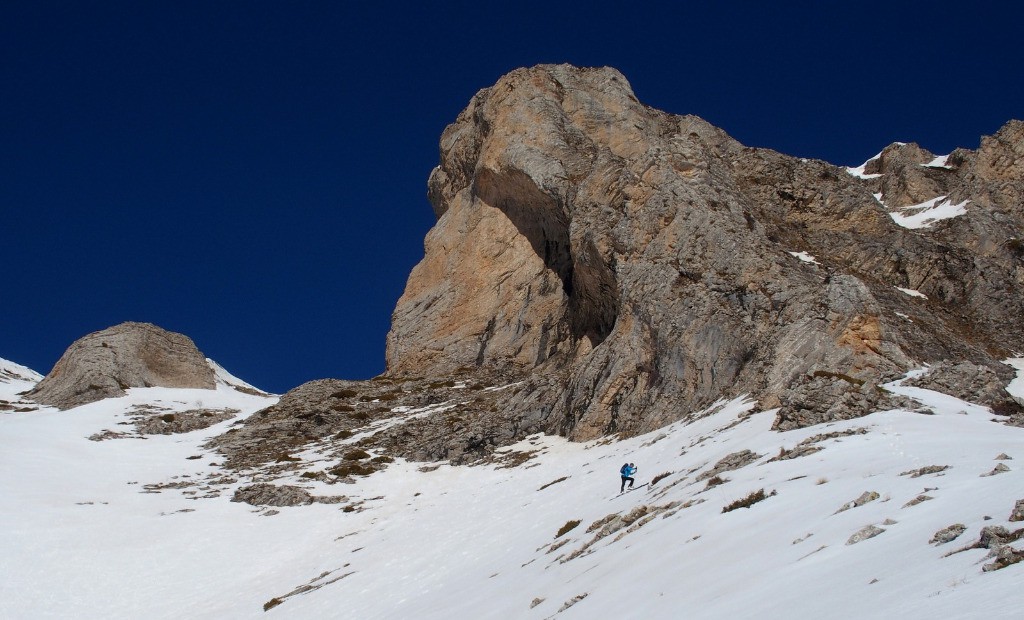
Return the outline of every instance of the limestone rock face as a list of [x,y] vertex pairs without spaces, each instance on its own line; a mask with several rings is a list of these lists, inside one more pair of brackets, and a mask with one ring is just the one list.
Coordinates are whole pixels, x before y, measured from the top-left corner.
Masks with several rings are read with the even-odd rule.
[[26,397],[41,403],[66,409],[110,397],[120,396],[129,387],[163,387],[215,389],[215,373],[189,337],[162,329],[152,324],[127,322],[110,328],[87,335],[72,344],[49,373]]
[[[859,178],[834,165],[746,147],[698,117],[667,114],[641,104],[619,71],[546,65],[514,71],[478,93],[441,138],[441,162],[429,178],[428,193],[438,221],[425,240],[425,258],[414,270],[397,305],[387,343],[388,376],[438,376],[480,368],[526,384],[511,409],[547,430],[583,440],[614,432],[630,434],[651,430],[721,399],[750,393],[765,407],[781,406],[778,426],[790,427],[861,415],[887,398],[874,386],[919,365],[949,359],[996,369],[1008,352],[1024,350],[1024,332],[1016,326],[1024,308],[1024,123],[1012,121],[974,151],[958,150],[943,162],[917,145],[892,145],[865,169],[873,178]],[[967,202],[967,214],[918,229],[901,228],[887,211],[940,197]]]

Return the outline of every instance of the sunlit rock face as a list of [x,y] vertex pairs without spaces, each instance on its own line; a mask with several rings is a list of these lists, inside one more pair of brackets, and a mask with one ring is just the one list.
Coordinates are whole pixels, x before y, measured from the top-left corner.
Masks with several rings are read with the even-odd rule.
[[[1024,350],[1024,331],[1014,327],[1024,307],[1022,231],[1022,123],[1012,121],[975,151],[959,150],[943,161],[915,145],[893,145],[864,167],[861,177],[835,165],[744,146],[698,117],[667,114],[640,104],[623,75],[611,68],[584,69],[563,65],[516,70],[477,94],[441,138],[441,161],[429,179],[429,195],[438,219],[395,310],[387,350],[389,375],[436,375],[485,367],[531,383],[518,405],[546,427],[582,440],[613,432],[634,433],[652,429],[722,398],[750,392],[766,406],[781,406],[779,425],[792,426],[860,415],[886,398],[874,386],[919,364],[947,359],[972,361],[1009,377],[997,360],[1012,350]],[[966,204],[965,213],[916,230],[900,226],[890,212],[941,195]]]

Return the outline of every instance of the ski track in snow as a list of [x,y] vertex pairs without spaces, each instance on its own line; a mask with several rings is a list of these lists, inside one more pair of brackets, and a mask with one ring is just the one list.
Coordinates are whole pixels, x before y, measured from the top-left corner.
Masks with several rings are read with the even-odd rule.
[[[1024,430],[995,424],[990,410],[949,396],[895,382],[884,387],[919,402],[921,411],[882,411],[862,418],[786,432],[770,431],[775,411],[757,411],[749,400],[724,401],[683,421],[638,438],[577,444],[538,434],[502,451],[535,451],[527,466],[438,467],[430,472],[403,460],[354,484],[313,484],[293,472],[277,481],[364,502],[365,511],[349,512],[324,504],[279,509],[279,515],[229,500],[233,489],[250,481],[243,474],[214,498],[192,499],[176,488],[143,494],[143,485],[193,479],[221,473],[218,456],[199,447],[210,437],[225,431],[233,421],[188,434],[95,442],[85,438],[104,429],[117,429],[131,405],[155,403],[175,411],[202,406],[241,408],[241,418],[275,401],[273,397],[246,396],[223,385],[216,390],[131,389],[127,396],[72,409],[0,414],[0,584],[0,618],[324,618],[682,618],[792,617],[925,618],[1018,618],[1021,564],[982,574],[986,549],[942,556],[976,541],[982,526],[1021,526],[1006,521],[1015,501],[1024,497]],[[629,534],[625,528],[594,543],[586,554],[560,562],[594,538],[587,526],[612,513],[624,515],[641,506],[659,507],[676,504]],[[753,464],[720,474],[727,482],[707,489],[695,479],[727,455],[747,449],[761,455]],[[861,428],[869,432],[821,441],[822,452],[769,463],[768,459],[814,435]],[[618,467],[626,460],[638,463],[637,483],[649,486],[619,496]],[[722,514],[722,507],[759,489],[777,494],[749,507]],[[927,542],[936,531],[959,521],[968,531],[952,542],[937,546]],[[869,524],[886,530],[876,537],[848,546],[850,536]],[[1010,455],[1009,472],[985,478],[1001,452]],[[949,465],[946,471],[915,478],[900,473],[930,465]],[[878,492],[880,499],[837,513],[867,490]],[[1024,360],[1017,360],[1017,391],[1024,397]],[[262,605],[305,587],[265,613]],[[555,534],[572,519],[581,524],[556,540]],[[927,488],[931,501],[904,507]],[[427,415],[427,410],[409,410],[400,415]],[[559,614],[565,603],[586,596]]]

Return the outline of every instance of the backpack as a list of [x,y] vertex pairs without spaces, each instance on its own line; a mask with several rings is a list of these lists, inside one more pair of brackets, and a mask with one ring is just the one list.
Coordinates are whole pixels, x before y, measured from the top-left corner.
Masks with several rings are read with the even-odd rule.
[[629,474],[629,463],[625,463],[620,470],[620,474],[623,476],[628,476]]

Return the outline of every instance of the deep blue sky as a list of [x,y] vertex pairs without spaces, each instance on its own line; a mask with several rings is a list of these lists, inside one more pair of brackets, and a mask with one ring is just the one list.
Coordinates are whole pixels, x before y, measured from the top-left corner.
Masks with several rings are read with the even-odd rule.
[[0,17],[0,356],[46,372],[70,343],[85,334],[127,320],[148,321],[191,336],[203,352],[249,382],[278,393],[317,377],[367,378],[384,370],[384,339],[394,305],[434,218],[425,196],[427,174],[437,162],[437,139],[473,94],[516,67],[556,62],[617,67],[628,77],[640,101],[669,112],[699,114],[746,144],[855,166],[894,140],[915,141],[941,155],[959,146],[973,148],[1007,120],[1024,116],[1020,26],[1024,12],[1010,3],[833,3],[619,2],[367,2],[354,9],[341,2],[3,2]]

